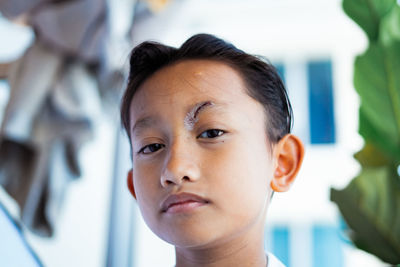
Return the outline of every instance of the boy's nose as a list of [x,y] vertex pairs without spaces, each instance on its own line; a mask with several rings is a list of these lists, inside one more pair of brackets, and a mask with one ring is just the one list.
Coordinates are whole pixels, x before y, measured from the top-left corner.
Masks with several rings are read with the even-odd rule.
[[171,185],[180,185],[184,181],[189,182],[193,182],[197,181],[200,177],[200,171],[195,161],[193,153],[190,153],[190,151],[182,152],[175,148],[174,148],[169,151],[169,156],[166,163],[165,167],[161,176],[161,183],[163,187]]

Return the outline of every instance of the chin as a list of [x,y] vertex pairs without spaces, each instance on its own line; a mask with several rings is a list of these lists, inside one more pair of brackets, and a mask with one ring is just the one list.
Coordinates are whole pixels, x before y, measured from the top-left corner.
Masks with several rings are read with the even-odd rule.
[[209,229],[205,229],[204,227],[199,227],[202,229],[194,229],[197,227],[192,227],[185,229],[178,227],[173,228],[175,229],[169,229],[161,234],[156,233],[160,238],[176,247],[183,248],[204,248],[208,245],[215,242],[216,237],[216,233],[212,233]]

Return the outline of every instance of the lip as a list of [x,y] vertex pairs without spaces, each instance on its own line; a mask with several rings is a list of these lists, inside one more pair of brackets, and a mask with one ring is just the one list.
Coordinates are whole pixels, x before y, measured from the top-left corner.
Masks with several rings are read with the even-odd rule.
[[205,205],[209,203],[209,201],[200,196],[194,194],[188,193],[181,193],[179,194],[174,194],[170,195],[162,202],[161,211],[163,213],[180,213],[189,212],[197,208]]

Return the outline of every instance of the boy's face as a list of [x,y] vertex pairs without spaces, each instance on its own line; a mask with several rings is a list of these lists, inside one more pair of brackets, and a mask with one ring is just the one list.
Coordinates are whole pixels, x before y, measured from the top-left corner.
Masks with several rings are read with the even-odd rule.
[[133,191],[143,216],[149,227],[160,237],[178,247],[204,248],[228,241],[236,236],[262,228],[271,192],[270,183],[274,173],[276,163],[266,133],[266,116],[260,103],[247,95],[243,80],[234,69],[223,63],[207,60],[187,60],[164,68],[157,72],[143,83],[132,100],[130,111],[131,138],[133,155]]

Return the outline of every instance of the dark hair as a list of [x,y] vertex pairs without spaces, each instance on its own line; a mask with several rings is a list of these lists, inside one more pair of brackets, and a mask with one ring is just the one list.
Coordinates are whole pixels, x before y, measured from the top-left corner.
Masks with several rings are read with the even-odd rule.
[[130,58],[130,71],[126,90],[123,96],[121,107],[121,117],[123,125],[130,138],[130,105],[135,93],[144,81],[157,71],[167,66],[180,61],[192,59],[208,59],[222,62],[230,66],[239,72],[245,83],[248,95],[262,104],[266,113],[267,120],[266,125],[269,140],[273,143],[277,142],[285,135],[290,132],[292,124],[292,109],[284,85],[275,68],[264,59],[246,53],[227,42],[212,35],[206,34],[197,34],[188,39],[180,48],[175,48],[158,43],[149,41],[141,43],[132,50]]

